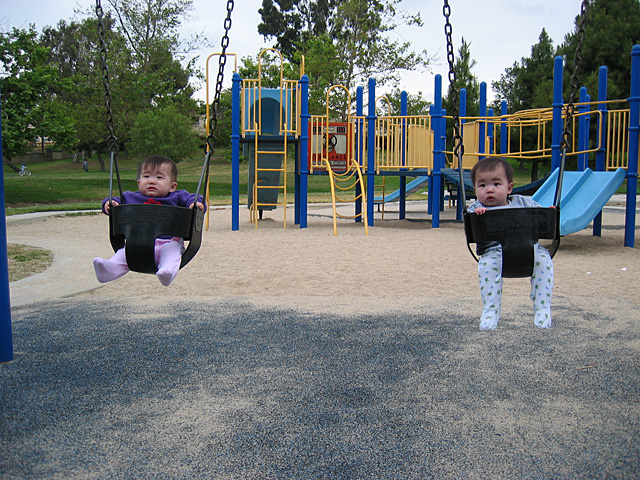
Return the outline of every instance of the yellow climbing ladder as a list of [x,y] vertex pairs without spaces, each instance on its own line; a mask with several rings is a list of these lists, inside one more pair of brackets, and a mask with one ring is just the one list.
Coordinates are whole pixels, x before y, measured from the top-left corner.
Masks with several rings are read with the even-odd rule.
[[[297,115],[296,109],[300,105],[295,100],[298,88],[298,81],[283,79],[283,57],[277,50],[269,48],[261,51],[258,61],[258,79],[243,80],[242,110],[242,135],[254,134],[253,183],[251,188],[250,211],[250,220],[258,229],[258,219],[262,217],[263,207],[275,208],[279,206],[284,207],[284,226],[286,230],[287,210],[287,160],[289,138],[298,136],[295,119]],[[263,89],[262,82],[263,54],[273,53],[279,61],[279,87],[271,89]],[[277,100],[277,112],[275,119],[269,112]],[[276,98],[263,95],[266,90],[276,91]],[[275,178],[279,179],[278,184],[266,184]],[[268,119],[269,126],[265,131],[264,118]],[[276,195],[268,195],[269,190],[277,190]],[[270,102],[270,108],[265,107],[266,102]],[[262,191],[263,202],[260,201]]]
[[[345,171],[339,173],[333,170],[328,159],[324,159],[330,180],[332,203],[334,236],[337,236],[337,218],[341,218],[354,219],[360,217],[364,223],[365,235],[368,235],[368,225],[367,210],[365,198],[365,187],[361,167],[354,159],[350,159],[349,168]],[[344,215],[337,212],[337,204],[356,203],[360,199],[362,203],[362,212],[351,215]],[[351,190],[355,190],[352,198],[345,198],[338,195]],[[359,185],[360,194],[356,193]]]
[[[255,228],[258,229],[258,219],[261,215],[262,210],[258,207],[269,206],[276,207],[281,205],[284,209],[284,227],[286,230],[287,198],[287,152],[288,146],[286,133],[283,137],[282,150],[260,150],[259,147],[258,135],[255,135],[255,153],[254,170],[253,199],[251,207],[251,222],[255,223]],[[282,155],[282,160],[279,168],[261,168],[259,160],[260,155]],[[269,203],[259,202],[259,190],[275,190],[282,191],[282,197],[278,194],[275,198],[283,198],[281,202]],[[282,180],[279,185],[261,185],[260,172],[278,172]]]

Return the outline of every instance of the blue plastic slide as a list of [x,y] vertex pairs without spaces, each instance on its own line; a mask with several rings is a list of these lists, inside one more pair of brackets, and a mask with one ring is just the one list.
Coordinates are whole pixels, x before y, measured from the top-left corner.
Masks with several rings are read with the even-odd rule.
[[[560,206],[560,235],[565,235],[577,232],[587,227],[621,186],[626,176],[626,171],[620,168],[612,172],[596,172],[592,170],[563,172],[562,195]],[[558,176],[558,169],[556,169],[532,197],[536,201],[543,206],[553,206]]]
[[[421,176],[406,184],[405,190],[407,196],[412,194],[421,189],[422,185],[424,185],[428,180],[429,176]],[[399,189],[389,194],[384,196],[384,203],[394,202],[399,200],[400,196],[400,189]],[[382,196],[378,196],[374,198],[375,203],[381,203],[383,200]]]

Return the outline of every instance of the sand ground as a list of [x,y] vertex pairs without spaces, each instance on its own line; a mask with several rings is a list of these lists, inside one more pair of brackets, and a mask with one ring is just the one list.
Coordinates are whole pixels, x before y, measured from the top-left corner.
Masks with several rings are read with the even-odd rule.
[[109,285],[96,282],[90,259],[111,254],[104,215],[38,217],[7,220],[8,241],[49,248],[55,255],[54,264],[44,273],[10,284],[16,360],[0,366],[5,379],[0,392],[0,474],[5,478],[638,478],[640,474],[640,313],[640,249],[624,248],[624,213],[618,206],[604,209],[602,238],[587,230],[564,237],[554,261],[555,277],[552,330],[540,331],[533,324],[528,279],[506,279],[502,321],[495,332],[478,331],[480,304],[475,267],[452,209],[443,212],[440,228],[433,229],[423,202],[410,202],[405,221],[389,210],[365,236],[363,225],[342,220],[334,237],[330,207],[312,206],[306,230],[293,225],[293,207],[287,210],[288,227],[283,230],[283,211],[267,212],[256,230],[243,209],[240,230],[232,233],[229,208],[213,209],[200,252],[167,289],[152,276],[132,273]]

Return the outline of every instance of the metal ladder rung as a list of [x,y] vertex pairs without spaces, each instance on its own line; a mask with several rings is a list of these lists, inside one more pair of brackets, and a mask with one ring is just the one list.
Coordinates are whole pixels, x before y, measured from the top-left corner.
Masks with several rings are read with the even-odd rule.
[[267,150],[269,151],[257,151],[257,154],[275,154],[284,155],[288,152],[282,151],[273,151]]

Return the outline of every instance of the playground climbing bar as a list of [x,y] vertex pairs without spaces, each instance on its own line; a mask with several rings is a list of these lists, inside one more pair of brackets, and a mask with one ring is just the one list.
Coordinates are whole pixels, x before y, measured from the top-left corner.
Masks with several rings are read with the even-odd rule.
[[[0,206],[2,213],[0,223],[0,227],[1,231],[4,236],[4,240],[0,244],[0,314],[0,362],[8,362],[13,360],[13,345],[11,319],[10,294],[8,268],[7,236],[6,231],[5,201],[4,186],[4,174],[2,170],[0,173]],[[3,159],[2,150],[2,133],[1,114],[0,116],[0,159]]]

